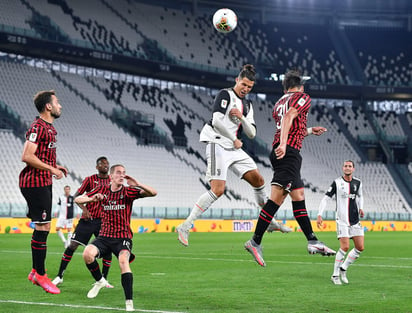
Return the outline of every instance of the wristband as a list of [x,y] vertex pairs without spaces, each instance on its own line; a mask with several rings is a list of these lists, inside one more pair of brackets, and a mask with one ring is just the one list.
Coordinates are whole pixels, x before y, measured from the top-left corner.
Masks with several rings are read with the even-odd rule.
[[307,129],[307,134],[310,135],[313,133],[312,127],[308,128]]

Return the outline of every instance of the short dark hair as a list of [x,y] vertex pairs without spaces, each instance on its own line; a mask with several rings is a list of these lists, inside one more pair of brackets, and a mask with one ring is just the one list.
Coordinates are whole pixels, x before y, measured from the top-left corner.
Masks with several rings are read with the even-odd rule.
[[52,95],[55,95],[55,91],[53,90],[51,90],[47,91],[38,91],[34,97],[34,103],[39,113],[41,113],[45,111],[46,104],[51,102],[51,99]]
[[282,82],[283,87],[286,91],[290,89],[295,87],[299,87],[303,85],[302,77],[301,76],[301,72],[297,69],[292,69],[286,73]]
[[107,161],[107,158],[104,156],[99,157],[96,161],[96,166],[100,161],[105,160]]
[[239,79],[241,79],[245,77],[251,81],[255,81],[256,79],[256,72],[254,66],[251,64],[248,64],[244,65],[238,76]]
[[345,160],[344,163],[349,162],[351,162],[353,167],[354,168],[355,168],[355,164],[354,161],[350,160]]

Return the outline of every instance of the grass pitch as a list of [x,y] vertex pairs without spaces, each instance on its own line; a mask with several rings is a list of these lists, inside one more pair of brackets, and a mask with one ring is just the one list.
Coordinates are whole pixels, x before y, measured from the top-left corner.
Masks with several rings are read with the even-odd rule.
[[[291,312],[302,313],[317,312],[412,313],[412,253],[410,232],[367,232],[365,238],[365,250],[357,262],[348,269],[349,285],[335,286],[330,281],[334,258],[307,254],[306,241],[302,233],[282,234],[278,233],[266,234],[263,243],[266,268],[261,268],[243,248],[243,243],[251,237],[251,233],[190,233],[190,247],[186,248],[178,244],[176,233],[148,233],[135,235],[133,250],[137,257],[132,266],[134,277],[134,303],[137,312],[238,313]],[[40,287],[32,285],[26,278],[31,267],[30,234],[0,234],[0,311],[4,313],[21,312],[33,313],[50,311],[55,312],[109,312],[124,311],[124,294],[121,286],[118,262],[114,257],[108,280],[114,285],[115,289],[103,289],[95,299],[88,299],[86,295],[93,281],[81,257],[83,248],[78,249],[67,269],[59,295],[46,294]],[[56,234],[49,234],[47,266],[49,277],[54,278],[57,273],[63,248],[63,244]],[[336,250],[338,243],[335,233],[318,233],[320,239]]]

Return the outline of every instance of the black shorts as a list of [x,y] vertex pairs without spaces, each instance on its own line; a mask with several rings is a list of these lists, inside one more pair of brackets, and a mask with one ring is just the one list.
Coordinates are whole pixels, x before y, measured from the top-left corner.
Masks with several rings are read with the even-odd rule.
[[286,152],[285,156],[281,159],[277,159],[274,150],[276,149],[277,145],[273,147],[270,155],[270,159],[274,172],[271,184],[280,186],[285,189],[285,191],[289,192],[295,189],[303,188],[304,184],[301,178],[300,172],[302,163],[302,158],[298,150],[287,145],[286,148]]
[[100,231],[101,225],[101,220],[100,218],[96,219],[89,219],[85,220],[84,218],[80,219],[71,238],[71,240],[79,243],[83,245],[87,245],[92,235],[96,236],[97,237]]
[[30,218],[33,223],[51,223],[52,199],[52,185],[41,187],[21,187],[20,189],[22,194],[26,200],[28,207],[27,217]]
[[90,243],[95,246],[96,246],[99,251],[98,259],[99,258],[112,252],[117,258],[122,250],[126,250],[130,252],[129,263],[133,262],[136,256],[132,252],[132,248],[133,244],[132,239],[126,238],[115,238],[99,236]]

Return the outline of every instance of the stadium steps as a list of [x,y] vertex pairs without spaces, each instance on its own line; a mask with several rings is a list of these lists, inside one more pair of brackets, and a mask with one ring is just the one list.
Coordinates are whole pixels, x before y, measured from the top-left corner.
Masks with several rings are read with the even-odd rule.
[[100,0],[104,5],[123,21],[132,29],[136,31],[144,40],[142,45],[141,45],[146,55],[137,56],[145,59],[149,59],[152,61],[157,61],[164,62],[172,64],[176,63],[176,61],[166,53],[166,49],[161,49],[156,41],[149,38],[139,30],[135,23],[133,24],[126,18],[107,1],[105,0]]
[[34,8],[29,2],[25,0],[20,0],[28,9],[32,11],[32,17],[28,22],[32,28],[34,30],[41,35],[43,39],[65,43],[71,43],[70,37],[56,24],[51,20],[49,16],[43,15]]
[[[410,125],[407,118],[405,114],[398,114],[398,118],[402,128],[405,134],[410,134],[412,129],[412,125]],[[408,136],[407,137],[407,147],[409,150],[409,155],[412,155],[412,136],[410,135]]]
[[330,37],[338,55],[344,66],[347,73],[351,80],[353,84],[358,84],[366,81],[362,69],[362,67],[352,47],[352,45],[343,30],[341,30],[335,27],[330,27],[328,31]]
[[406,165],[404,164],[387,164],[388,169],[403,196],[408,203],[409,207],[409,210],[407,210],[407,213],[412,213],[412,178],[408,169]]
[[338,125],[338,129],[341,130],[351,145],[355,150],[358,154],[360,157],[361,155],[362,162],[366,162],[367,158],[364,151],[362,150],[348,130],[346,126],[344,124],[342,120],[339,116],[335,110],[333,107],[328,109],[333,119],[337,124]]

